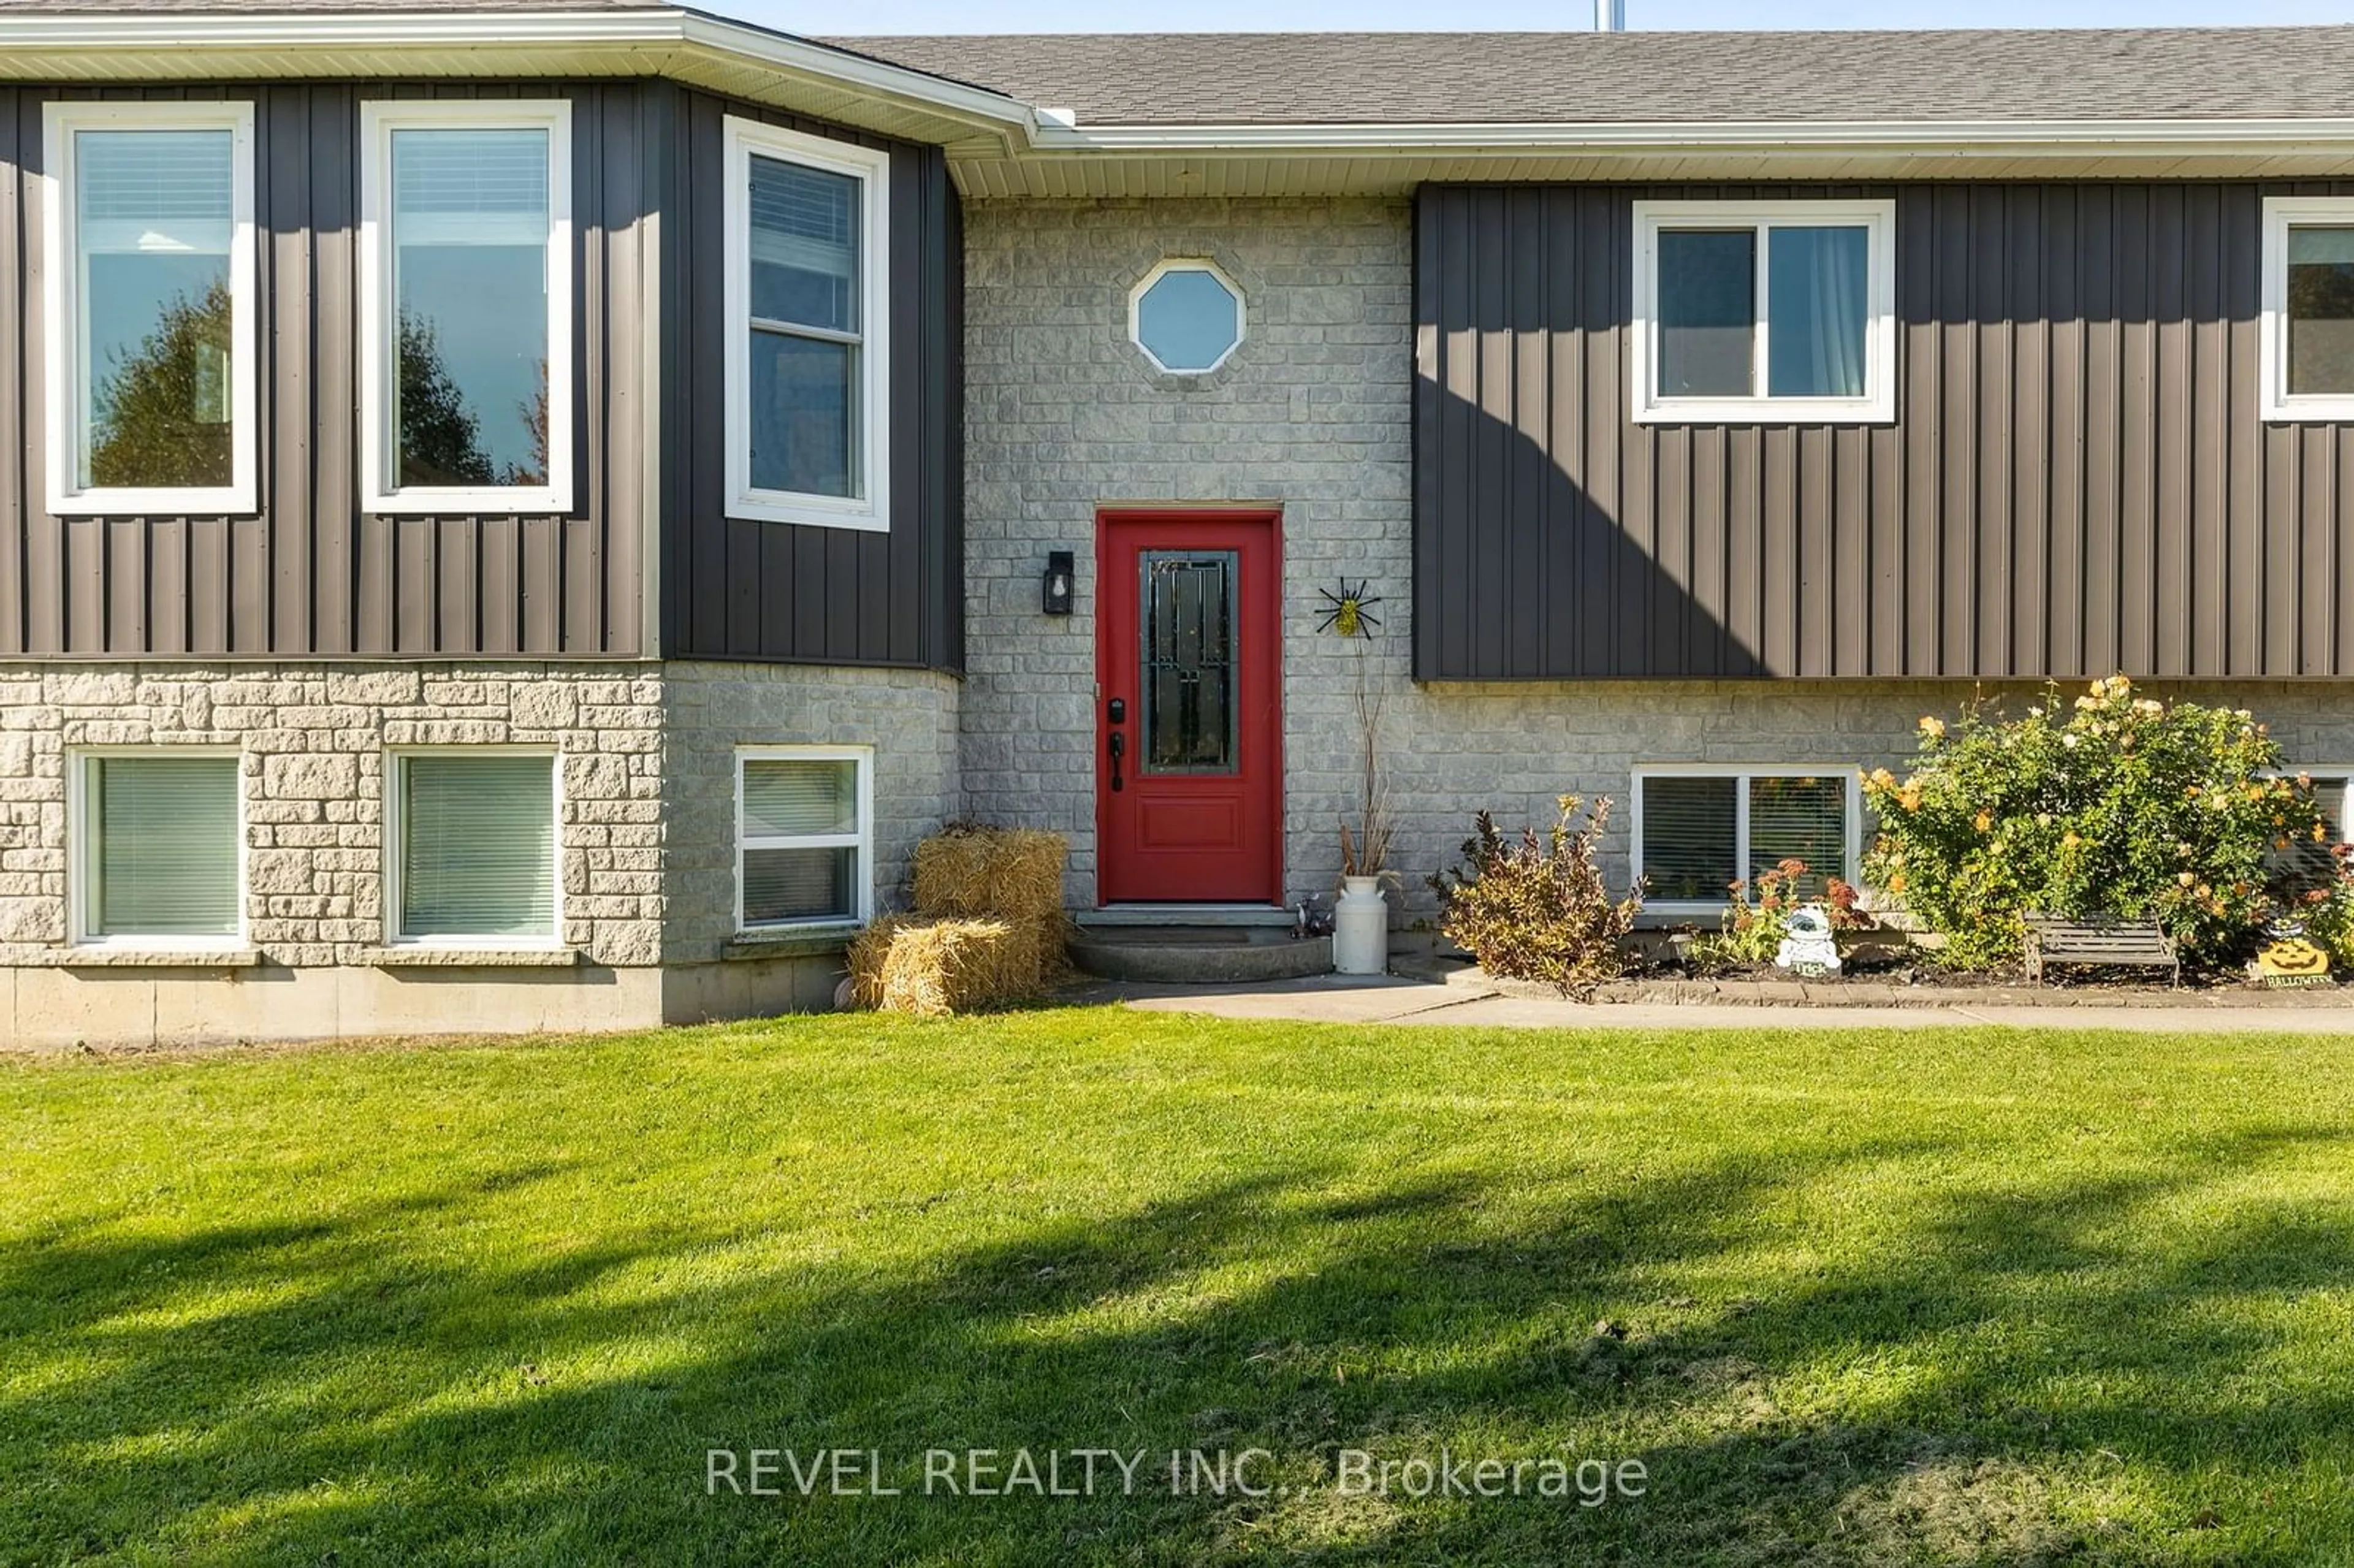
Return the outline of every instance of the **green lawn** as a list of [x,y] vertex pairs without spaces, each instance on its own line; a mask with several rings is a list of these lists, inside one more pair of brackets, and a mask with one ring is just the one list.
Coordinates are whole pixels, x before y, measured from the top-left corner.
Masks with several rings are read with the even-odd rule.
[[[2354,1042],[1984,1032],[1596,1034],[1254,1025],[1076,1008],[944,1026],[842,1017],[537,1044],[0,1064],[0,1562],[746,1563],[2354,1563]],[[1426,1458],[1639,1461],[1642,1496],[1416,1499],[1334,1487],[1341,1453]],[[926,1449],[1147,1450],[1135,1495],[1085,1498],[920,1496]],[[874,1449],[899,1498],[705,1495],[710,1448]],[[1249,1450],[1267,1497],[1169,1492],[1166,1454]]]

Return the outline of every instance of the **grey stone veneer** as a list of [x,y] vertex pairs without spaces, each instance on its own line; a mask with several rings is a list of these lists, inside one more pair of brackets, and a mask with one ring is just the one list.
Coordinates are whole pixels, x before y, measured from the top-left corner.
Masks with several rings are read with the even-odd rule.
[[[1968,683],[1606,683],[1414,686],[1406,678],[1411,584],[1410,214],[1402,201],[1270,199],[977,203],[968,206],[968,684],[963,702],[963,787],[974,817],[1053,827],[1072,836],[1072,900],[1095,902],[1092,546],[1097,508],[1118,503],[1271,503],[1282,509],[1287,879],[1293,896],[1330,891],[1338,874],[1337,819],[1355,803],[1356,684],[1361,666],[1383,702],[1385,771],[1402,822],[1395,855],[1410,909],[1431,907],[1422,879],[1453,855],[1480,806],[1507,824],[1549,821],[1555,795],[1567,791],[1619,798],[1607,867],[1623,877],[1630,768],[1644,762],[1791,763],[1830,768],[1898,764],[1910,751],[1917,717],[1968,700]],[[1161,374],[1127,338],[1127,291],[1155,262],[1169,257],[1213,258],[1246,291],[1249,334],[1227,364],[1204,377]],[[2354,764],[2354,692],[2344,684],[2211,686],[2192,694],[2262,711],[2296,758],[2312,764]],[[1363,645],[1315,632],[1325,588],[1368,578],[1383,627]],[[1050,548],[1075,549],[1079,566],[1076,615],[1057,620],[1038,613],[1038,577]]]
[[[490,662],[455,665],[358,663],[21,665],[0,670],[0,967],[52,977],[12,981],[5,997],[16,1033],[30,1037],[133,1038],[143,1000],[134,974],[70,989],[56,973],[94,959],[68,949],[68,754],[79,747],[192,745],[236,748],[242,757],[249,939],[266,973],[375,970],[384,966],[384,758],[398,747],[496,744],[545,747],[561,760],[562,942],[580,954],[579,975],[508,973],[452,959],[441,981],[468,978],[519,987],[517,1007],[435,1007],[413,978],[414,1012],[353,992],[279,1011],[292,1033],[364,1033],[450,1018],[449,1027],[529,1027],[673,1021],[822,1002],[832,985],[805,961],[720,962],[735,931],[734,748],[754,744],[857,744],[874,747],[875,907],[896,905],[913,843],[958,811],[955,679],[924,672],[668,663],[599,665]],[[192,1003],[187,1038],[270,1033],[270,1010],[214,992],[215,1033]],[[579,990],[578,999],[551,1010],[552,987]]]

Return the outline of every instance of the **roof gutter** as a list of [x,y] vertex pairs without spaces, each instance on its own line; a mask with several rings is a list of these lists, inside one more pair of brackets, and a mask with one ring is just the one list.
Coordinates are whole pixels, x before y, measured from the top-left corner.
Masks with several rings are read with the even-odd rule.
[[2284,120],[2024,121],[1841,122],[1719,122],[1522,123],[1137,126],[1038,123],[1030,144],[1044,153],[1182,156],[1220,152],[1349,157],[1426,155],[1432,152],[1585,156],[1669,152],[1920,153],[2079,154],[2096,146],[2141,154],[2309,151],[2342,154],[2354,147],[2354,118]]
[[1028,145],[1039,121],[1031,107],[1013,98],[769,30],[675,9],[604,12],[210,16],[183,14],[59,16],[23,13],[0,14],[0,78],[27,74],[7,69],[11,56],[71,59],[85,76],[102,76],[110,56],[124,59],[126,77],[145,75],[136,58],[165,50],[178,57],[263,53],[292,60],[371,50],[461,50],[486,67],[506,55],[543,54],[551,49],[628,56],[652,75],[665,57],[680,51],[711,52],[792,77],[926,109]]

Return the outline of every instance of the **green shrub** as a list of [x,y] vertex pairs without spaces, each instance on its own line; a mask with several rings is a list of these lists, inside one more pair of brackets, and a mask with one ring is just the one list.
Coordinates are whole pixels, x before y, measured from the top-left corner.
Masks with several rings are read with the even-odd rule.
[[1595,847],[1609,813],[1610,800],[1599,799],[1583,825],[1575,821],[1584,803],[1577,796],[1562,796],[1558,818],[1546,841],[1527,828],[1516,842],[1505,839],[1484,810],[1475,818],[1475,835],[1463,843],[1464,867],[1428,879],[1444,899],[1443,933],[1472,954],[1491,976],[1548,982],[1569,995],[1625,972],[1623,943],[1640,907],[1639,895],[1614,903],[1595,860]]
[[1946,939],[1944,959],[1959,968],[1994,967],[2019,955],[2025,911],[2155,918],[2195,961],[2220,965],[2245,959],[2270,919],[2301,902],[2286,874],[2291,847],[2325,835],[2308,784],[2271,776],[2282,764],[2278,747],[2248,713],[2144,699],[2122,675],[2098,682],[2071,704],[2052,686],[2044,702],[2010,719],[1974,705],[1953,726],[1924,717],[1917,762],[1903,780],[1881,768],[1863,780],[1880,828],[1865,865],[1867,881]]
[[2354,854],[2346,844],[2334,845],[2325,880],[2306,889],[2291,914],[2303,923],[2309,938],[2329,954],[2332,970],[2342,980],[2354,980]]
[[1692,959],[1702,966],[1761,966],[1775,963],[1787,936],[1790,914],[1807,904],[1820,902],[1834,929],[1857,929],[1870,923],[1856,908],[1857,890],[1839,877],[1829,878],[1820,899],[1801,895],[1809,869],[1804,861],[1787,857],[1775,868],[1757,874],[1753,904],[1748,883],[1736,882],[1730,886],[1734,896],[1723,914],[1720,932],[1695,937],[1690,948]]

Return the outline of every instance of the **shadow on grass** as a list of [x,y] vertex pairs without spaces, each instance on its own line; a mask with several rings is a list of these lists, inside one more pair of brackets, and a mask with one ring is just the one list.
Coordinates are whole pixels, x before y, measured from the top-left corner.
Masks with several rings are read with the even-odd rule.
[[[2171,1228],[2162,1248],[2137,1221],[2208,1180],[2342,1135],[2317,1129],[2258,1132],[2202,1146],[2203,1172],[2124,1175],[2063,1191],[1925,1196],[1900,1234],[1829,1261],[1773,1262],[1766,1294],[1732,1291],[1804,1234],[1780,1212],[1942,1147],[1868,1140],[1777,1159],[1695,1160],[1675,1173],[1503,1208],[1470,1176],[1363,1184],[1363,1172],[1292,1162],[1128,1211],[1039,1226],[997,1245],[938,1245],[895,1266],[788,1260],[790,1237],[745,1229],[609,1228],[550,1256],[514,1256],[459,1222],[489,1198],[525,1203],[557,1166],[532,1164],[304,1221],[130,1239],[56,1237],[0,1262],[0,1327],[13,1344],[0,1415],[16,1457],[0,1555],[49,1561],[110,1554],[300,1563],[398,1561],[933,1563],[1204,1562],[2022,1563],[2200,1559],[2199,1525],[2174,1492],[2152,1503],[2120,1478],[2293,1473],[2312,1446],[2354,1430],[2354,1389],[2266,1378],[2289,1330],[2245,1302],[2354,1288],[2354,1227],[2287,1210]],[[707,1449],[879,1449],[885,1483],[918,1488],[926,1448],[1267,1451],[1288,1496],[1112,1494],[1077,1499],[706,1496]],[[1585,1509],[1574,1498],[1436,1501],[1342,1495],[1329,1485],[1342,1449],[1434,1458],[1443,1444],[1461,1455],[1641,1460],[1646,1495]],[[2253,1526],[2232,1536],[2233,1562],[2299,1561],[2289,1540]]]

